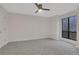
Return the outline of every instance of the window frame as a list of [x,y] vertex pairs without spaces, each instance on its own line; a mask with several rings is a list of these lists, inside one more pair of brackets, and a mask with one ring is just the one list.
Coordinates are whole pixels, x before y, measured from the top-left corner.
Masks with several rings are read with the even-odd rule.
[[[74,16],[66,17],[68,22],[67,24],[68,24],[68,27],[67,28],[68,28],[67,35],[68,35],[67,38],[66,37],[63,37],[63,32],[65,32],[63,31],[63,21],[65,18],[62,18],[62,38],[70,39],[70,40],[73,40],[76,41],[77,39],[72,39],[72,38],[70,38],[70,17],[74,17]],[[77,38],[77,29],[75,33],[76,33],[75,35],[76,35]],[[77,28],[77,25],[76,25]],[[75,16],[76,17],[76,16]]]

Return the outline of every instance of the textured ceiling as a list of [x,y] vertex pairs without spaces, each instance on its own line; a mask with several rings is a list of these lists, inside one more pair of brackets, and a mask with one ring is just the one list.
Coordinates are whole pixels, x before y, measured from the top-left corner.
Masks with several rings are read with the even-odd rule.
[[36,9],[37,11],[37,7],[32,3],[15,3],[17,4],[13,3],[8,3],[10,4],[6,3],[8,4],[3,3],[5,4],[0,4],[3,8],[4,8],[9,12],[23,14],[28,15],[32,15],[46,17],[50,17],[56,15],[61,15],[75,10],[79,5],[79,4],[69,3],[70,4],[66,3],[61,4],[59,3],[54,4],[56,3],[42,3],[43,5],[43,7],[48,8],[51,10],[49,11],[43,11],[36,14],[35,13]]

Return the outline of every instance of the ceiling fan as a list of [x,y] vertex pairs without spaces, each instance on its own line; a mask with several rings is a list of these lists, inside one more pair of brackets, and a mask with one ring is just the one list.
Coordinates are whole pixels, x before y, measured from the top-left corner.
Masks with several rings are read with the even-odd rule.
[[35,11],[35,13],[37,13],[43,11],[50,11],[50,9],[44,8],[43,9],[42,4],[35,3],[35,4],[38,9],[38,10]]

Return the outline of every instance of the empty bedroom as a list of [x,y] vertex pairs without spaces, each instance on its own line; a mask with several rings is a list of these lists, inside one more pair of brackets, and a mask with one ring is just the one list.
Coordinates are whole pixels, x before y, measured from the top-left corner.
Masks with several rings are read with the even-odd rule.
[[0,3],[0,55],[79,55],[79,3]]

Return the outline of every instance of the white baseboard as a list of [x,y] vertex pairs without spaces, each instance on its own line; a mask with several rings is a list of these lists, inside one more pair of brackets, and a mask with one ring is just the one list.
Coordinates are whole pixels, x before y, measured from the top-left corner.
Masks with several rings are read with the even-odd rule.
[[72,44],[75,46],[76,46],[76,41],[70,40],[65,38],[61,38],[59,39]]
[[5,42],[2,44],[0,44],[0,48],[1,48],[8,44],[7,40],[6,42]]
[[34,40],[45,39],[50,38],[48,37],[45,38],[41,37],[43,38],[39,38],[29,39],[23,39],[11,41],[9,42],[14,42],[23,41]]

